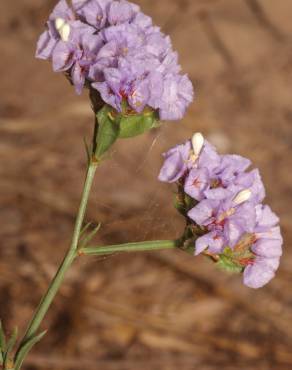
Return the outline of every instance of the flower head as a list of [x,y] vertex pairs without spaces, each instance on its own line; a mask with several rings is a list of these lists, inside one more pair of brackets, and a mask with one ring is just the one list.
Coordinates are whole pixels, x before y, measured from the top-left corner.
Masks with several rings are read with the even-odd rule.
[[251,164],[249,160],[237,155],[219,155],[214,147],[198,133],[188,141],[171,149],[164,154],[165,160],[159,175],[160,181],[178,184],[177,207],[186,219],[187,224],[183,241],[188,244],[193,243],[195,255],[206,252],[209,256],[211,255],[225,268],[243,272],[245,284],[250,287],[257,288],[262,286],[272,279],[279,264],[283,242],[278,224],[279,220],[269,207],[261,204],[265,197],[265,190],[258,169],[248,170]]
[[104,102],[121,113],[125,102],[135,112],[140,113],[147,107],[157,111],[161,120],[178,120],[184,116],[186,109],[193,99],[193,85],[187,76],[181,74],[177,54],[172,49],[170,38],[164,35],[158,27],[153,26],[151,18],[141,12],[139,6],[125,0],[72,0],[70,7],[65,0],[60,0],[50,16],[47,25],[47,29],[41,36],[38,42],[36,57],[43,59],[52,59],[55,72],[67,72],[79,95],[85,83],[98,91]]

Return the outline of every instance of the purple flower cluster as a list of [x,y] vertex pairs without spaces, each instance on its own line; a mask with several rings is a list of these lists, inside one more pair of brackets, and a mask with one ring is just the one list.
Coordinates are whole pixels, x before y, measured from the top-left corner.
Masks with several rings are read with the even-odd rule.
[[41,35],[38,42],[36,56],[42,59],[52,59],[54,72],[68,72],[78,94],[81,93],[86,82],[99,92],[104,102],[121,112],[123,101],[127,101],[128,105],[136,112],[141,113],[146,106],[150,107],[159,112],[160,120],[178,120],[184,116],[186,109],[193,99],[193,86],[187,75],[180,74],[181,68],[178,63],[178,54],[172,50],[170,38],[164,35],[158,27],[153,26],[151,18],[142,13],[139,7],[125,0],[71,0],[72,7],[64,0],[60,0],[48,19],[46,31]]
[[193,204],[186,212],[187,222],[196,226],[200,231],[195,240],[195,255],[205,252],[214,256],[223,256],[227,252],[231,262],[242,269],[244,276],[244,284],[253,288],[259,288],[266,284],[273,278],[278,267],[280,258],[282,254],[282,238],[279,226],[279,219],[268,206],[261,204],[265,197],[265,190],[258,169],[248,171],[251,162],[247,159],[237,155],[219,155],[211,144],[205,140],[201,134],[197,133],[192,139],[181,145],[176,146],[164,154],[165,160],[159,176],[160,181],[171,183],[177,182],[184,193],[192,199]]

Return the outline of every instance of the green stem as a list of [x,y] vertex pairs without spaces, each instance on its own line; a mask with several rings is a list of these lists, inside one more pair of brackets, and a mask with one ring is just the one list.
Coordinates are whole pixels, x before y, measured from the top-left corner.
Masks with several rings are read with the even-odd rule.
[[179,241],[173,240],[165,240],[163,241],[150,241],[131,243],[116,245],[107,246],[103,246],[97,247],[99,246],[91,247],[89,246],[81,249],[79,252],[80,255],[84,254],[85,255],[97,256],[102,255],[106,255],[115,253],[120,252],[131,252],[150,251],[170,249],[174,249],[179,247]]
[[77,216],[73,235],[71,245],[63,261],[49,287],[46,293],[42,299],[29,325],[19,348],[29,339],[37,333],[38,329],[59,289],[64,279],[66,273],[77,255],[77,252],[80,234],[83,223],[89,196],[92,185],[98,162],[93,160],[89,163],[79,209]]

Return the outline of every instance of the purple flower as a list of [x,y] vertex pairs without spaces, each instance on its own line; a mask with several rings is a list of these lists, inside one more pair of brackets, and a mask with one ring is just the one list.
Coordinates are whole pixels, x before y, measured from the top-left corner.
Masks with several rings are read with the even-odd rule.
[[[279,265],[283,241],[278,224],[279,220],[269,207],[261,204],[265,197],[265,189],[258,169],[249,170],[251,163],[248,159],[237,155],[219,155],[214,147],[204,139],[202,135],[198,133],[184,144],[176,146],[164,154],[164,162],[158,180],[171,183],[178,182],[178,198],[182,205],[179,210],[186,216],[186,231],[184,237],[189,242],[195,244],[195,256],[205,251],[213,256],[223,268],[235,271],[243,271],[244,277],[244,284],[253,288],[258,288],[269,282],[274,276]],[[191,202],[184,195],[191,197],[195,202]]]
[[201,168],[206,167],[211,177],[215,176],[215,173],[219,172],[217,170],[221,163],[221,158],[212,144],[211,144],[206,140],[204,140],[204,146],[202,150],[199,154],[198,161],[198,167]]
[[[185,176],[185,192],[197,200],[201,200],[203,190],[209,186],[209,179],[212,178],[211,173],[220,163],[220,158],[213,146],[205,140],[199,132],[193,135],[192,140],[188,140],[185,144],[178,145],[167,152],[163,154],[165,160],[159,176],[160,181],[172,183],[177,181]],[[200,175],[200,181],[195,182],[195,179]],[[174,173],[174,176],[165,175],[170,173]],[[208,186],[205,185],[208,178]],[[196,193],[199,199],[195,198]],[[177,170],[173,171],[175,167]]]
[[206,167],[202,167],[204,168],[193,168],[188,175],[184,184],[184,190],[186,194],[187,194],[196,200],[200,201],[204,199],[205,197],[205,191],[209,188],[210,184],[210,178],[208,170]]
[[161,120],[177,120],[182,119],[185,114],[187,106],[193,101],[194,96],[192,83],[186,75],[183,76],[170,74],[165,77],[163,84],[163,91],[160,102],[158,103],[160,116]]
[[111,105],[115,107],[116,110],[121,111],[122,100],[127,99],[129,104],[136,112],[141,113],[145,107],[149,96],[149,92],[148,87],[145,81],[131,81],[124,76],[117,70],[108,68],[105,72],[106,83],[97,83],[93,84],[99,91],[104,101]]
[[251,190],[252,194],[252,196],[250,200],[254,202],[255,204],[260,203],[263,201],[266,195],[265,188],[264,186],[258,169],[255,169],[249,172],[242,173],[239,175],[234,179],[234,183],[236,191],[238,191],[247,188]]
[[144,29],[147,33],[147,29],[151,27],[152,25],[152,21],[151,17],[150,17],[146,15],[141,12],[137,12],[132,22],[132,24],[134,24],[138,26],[139,28]]
[[65,0],[60,0],[53,10],[49,18],[50,20],[54,20],[57,18],[62,18],[66,20],[73,20],[75,19],[73,9],[69,7],[67,1]]
[[198,225],[206,229],[206,234],[196,240],[195,256],[201,253],[207,248],[212,253],[222,253],[224,248],[228,246],[233,248],[244,234],[253,232],[255,224],[256,215],[255,208],[251,203],[245,202],[238,204],[234,200],[228,199],[223,202],[219,200],[210,200],[204,199],[188,212],[188,217]]
[[119,0],[121,1],[113,1],[109,7],[108,20],[111,25],[115,25],[124,23],[129,22],[133,19],[134,15],[140,10],[139,7],[129,2],[124,0]]
[[70,26],[75,20],[75,16],[73,11],[67,4],[66,0],[61,0],[56,6],[51,14],[47,23],[47,29],[40,37],[37,44],[36,57],[42,59],[48,59],[52,57],[53,50],[61,39],[65,37],[67,39],[70,35]]
[[[247,189],[249,184],[245,184],[245,186],[235,186],[235,181],[239,175],[243,173],[250,165],[250,161],[240,156],[236,155],[224,155],[220,156],[216,153],[218,157],[213,156],[201,161],[204,166],[210,167],[210,187],[206,190],[204,194],[207,199],[222,199],[234,196],[242,190]],[[247,173],[247,177],[251,175]]]
[[109,6],[112,1],[110,0],[72,0],[72,5],[74,10],[79,17],[82,22],[87,23],[92,26],[99,30],[103,28],[107,21],[107,10]]
[[259,288],[267,284],[275,275],[276,270],[278,269],[282,252],[282,247],[283,241],[279,227],[277,226],[279,221],[278,217],[274,214],[268,206],[259,205],[256,207],[257,215],[257,221],[255,229],[255,240],[251,248],[252,251],[255,256],[254,260],[244,269],[244,284],[252,288]]
[[81,28],[76,28],[72,30],[71,40],[67,42],[60,41],[54,50],[52,57],[54,71],[58,72],[62,72],[70,70],[71,79],[75,87],[77,94],[81,94],[85,81],[88,76],[91,67],[95,61],[97,51],[98,51],[103,44],[102,39],[92,34],[92,29],[81,25]]
[[145,34],[143,30],[136,26],[132,24],[125,23],[104,28],[101,33],[106,44],[112,41],[116,43],[118,51],[116,57],[122,56],[122,57],[130,53],[135,53],[136,49],[143,46]]
[[[212,199],[220,199],[222,196],[222,199],[228,195],[223,188],[217,186],[222,184],[217,177],[217,170],[221,163],[221,158],[217,153],[215,149],[208,141],[204,140],[204,144],[199,154],[198,158],[195,157],[196,160],[193,164],[193,168],[189,173],[187,177],[185,182],[184,187],[185,192],[196,200],[200,201],[205,198]],[[212,197],[206,195],[212,191],[214,193]],[[210,190],[210,188],[216,185],[216,189]]]
[[58,42],[58,40],[53,37],[50,31],[45,31],[40,37],[37,43],[36,57],[40,59],[44,59],[45,60],[49,59],[52,55],[52,53]]
[[[122,111],[122,101],[127,102],[129,106],[134,112],[141,113],[145,107],[149,107],[158,112],[161,119],[177,120],[183,117],[188,106],[193,101],[193,89],[192,84],[186,75],[181,75],[177,54],[172,49],[170,38],[164,35],[159,28],[153,26],[151,18],[141,12],[139,6],[125,0],[72,0],[70,7],[65,0],[61,0],[51,14],[47,25],[47,29],[41,36],[38,42],[36,56],[42,59],[53,59],[54,71],[68,71],[79,95],[86,81],[99,92],[103,100],[118,111]],[[92,34],[90,44],[95,46],[88,46],[88,34],[85,38],[84,33]]]
[[[186,76],[170,75],[164,76],[168,62],[171,71],[179,70],[179,68],[175,69],[176,54],[172,52],[169,38],[165,37],[159,32],[148,33],[133,24],[120,24],[120,25],[107,28],[102,32],[106,45],[99,53],[96,63],[93,67],[93,75],[90,76],[93,80],[104,74],[105,81],[94,82],[92,85],[100,92],[107,103],[113,106],[120,111],[122,99],[126,99],[131,107],[137,112],[141,112],[146,105],[159,110],[161,119],[166,118],[166,114],[170,114],[169,119],[176,119],[181,118],[186,107],[192,99],[193,93],[193,88]],[[113,90],[111,80],[107,77],[113,73],[119,76],[119,88]],[[171,51],[170,58],[167,58],[167,51]],[[115,72],[111,71],[114,67],[117,71]],[[108,72],[106,67],[112,68]],[[110,63],[105,64],[105,59]],[[107,84],[110,89],[105,89]],[[106,51],[106,55],[104,58],[104,51]],[[177,113],[173,112],[177,109]]]
[[190,141],[188,141],[184,144],[179,145],[164,154],[165,161],[159,175],[159,180],[164,182],[168,182],[170,183],[178,181],[185,173],[188,167],[187,162],[189,159],[191,147]]

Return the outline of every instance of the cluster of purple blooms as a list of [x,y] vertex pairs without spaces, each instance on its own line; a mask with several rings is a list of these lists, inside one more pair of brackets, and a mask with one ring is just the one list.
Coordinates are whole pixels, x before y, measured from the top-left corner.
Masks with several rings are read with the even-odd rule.
[[183,117],[187,107],[193,101],[193,86],[187,75],[180,74],[181,69],[178,63],[178,54],[173,51],[170,38],[164,35],[158,27],[153,26],[151,18],[142,13],[139,7],[125,0],[71,0],[70,7],[66,0],[60,0],[50,16],[47,25],[47,29],[40,37],[38,42],[36,56],[42,59],[51,59],[54,71],[68,73],[79,95],[86,83],[99,92],[102,99],[118,111],[122,111],[122,102],[126,100],[130,108],[140,114],[146,106],[158,111],[161,120],[177,120]]
[[215,256],[224,255],[226,248],[236,255],[236,263],[243,268],[244,284],[253,288],[258,288],[268,283],[274,276],[279,266],[283,242],[280,230],[278,217],[272,212],[269,206],[261,204],[265,197],[265,190],[258,169],[247,171],[251,163],[248,159],[235,155],[219,155],[211,144],[205,140],[201,134],[197,133],[192,139],[181,145],[176,146],[164,154],[165,160],[159,176],[160,181],[171,183],[178,182],[183,188],[184,193],[191,197],[196,205],[187,212],[188,221],[199,227],[202,232],[195,242],[195,255],[205,252]]

